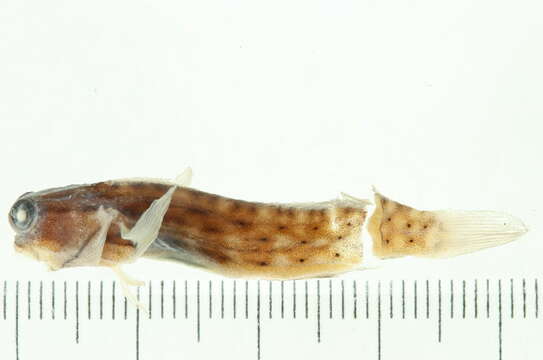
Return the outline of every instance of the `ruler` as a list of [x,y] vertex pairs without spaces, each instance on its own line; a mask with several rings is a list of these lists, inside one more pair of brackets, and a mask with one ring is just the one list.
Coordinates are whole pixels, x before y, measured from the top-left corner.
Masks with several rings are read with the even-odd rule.
[[483,279],[438,279],[374,280],[333,278],[289,281],[201,280],[154,280],[137,289],[137,297],[149,307],[147,312],[137,309],[124,298],[118,283],[110,281],[0,281],[0,359],[66,358],[91,359],[116,356],[134,360],[179,358],[204,359],[214,356],[261,359],[313,357],[319,359],[341,356],[365,359],[388,359],[416,357],[420,359],[456,359],[460,356],[477,357],[481,359],[543,359],[543,321],[540,317],[540,281],[535,278]]

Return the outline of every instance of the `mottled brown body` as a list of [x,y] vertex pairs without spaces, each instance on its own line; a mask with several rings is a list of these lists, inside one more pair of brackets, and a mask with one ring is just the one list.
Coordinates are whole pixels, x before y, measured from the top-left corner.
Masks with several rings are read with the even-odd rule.
[[417,255],[422,256],[426,255],[432,251],[436,244],[436,234],[439,232],[440,224],[436,217],[432,212],[426,211],[420,211],[410,207],[389,199],[378,193],[375,193],[375,199],[376,209],[369,222],[368,229],[373,239],[373,247],[374,255],[381,258],[389,258],[410,255]]
[[[226,198],[179,186],[174,193],[168,209],[164,217],[157,240],[143,255],[182,261],[228,275],[268,278],[294,278],[339,273],[360,265],[362,255],[360,231],[366,215],[365,209],[350,202],[338,200],[309,207],[255,203]],[[102,255],[101,265],[113,265],[134,260],[134,243],[121,238],[121,224],[130,229],[153,201],[163,196],[172,185],[167,183],[139,181],[111,181],[88,185],[76,186],[27,195],[37,203],[40,215],[40,222],[36,228],[36,239],[41,247],[58,254],[66,249],[79,247],[99,229],[99,223],[94,217],[100,207],[115,214],[108,231]],[[62,257],[63,264],[68,264],[67,259]],[[61,260],[56,267],[63,267]]]
[[[235,276],[250,276],[276,278],[289,278],[334,273],[346,270],[361,262],[360,229],[366,214],[365,210],[349,206],[324,205],[317,208],[303,208],[285,205],[271,205],[231,199],[187,188],[179,188],[174,194],[159,234],[160,240],[179,249],[167,252],[157,247],[150,247],[145,256],[177,258],[175,251],[183,250],[185,260],[215,271]],[[111,188],[112,197],[119,198],[120,192],[138,194],[144,198],[143,205],[133,202],[119,203],[119,211],[134,221],[148,204],[147,199],[152,200],[162,195],[169,187],[161,184],[130,183],[120,184]]]

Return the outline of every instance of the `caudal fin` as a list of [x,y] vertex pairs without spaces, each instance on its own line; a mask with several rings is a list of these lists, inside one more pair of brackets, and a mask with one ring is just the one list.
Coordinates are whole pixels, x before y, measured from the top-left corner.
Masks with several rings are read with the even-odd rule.
[[374,255],[383,258],[389,258],[409,255],[427,257],[449,257],[469,253],[487,248],[498,246],[512,241],[527,232],[527,228],[519,219],[505,213],[490,211],[455,211],[451,210],[433,211],[420,211],[387,198],[376,192],[375,197],[376,209],[369,222],[369,231],[372,236]]
[[524,223],[519,219],[506,213],[491,211],[436,211],[435,213],[441,224],[441,229],[438,235],[440,240],[428,256],[437,257],[446,257],[469,253],[480,250],[501,245],[513,241],[528,231]]

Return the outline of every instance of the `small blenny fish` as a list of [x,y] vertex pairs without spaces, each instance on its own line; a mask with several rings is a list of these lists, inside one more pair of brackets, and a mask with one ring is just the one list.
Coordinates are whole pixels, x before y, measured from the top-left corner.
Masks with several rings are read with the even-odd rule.
[[[9,214],[10,223],[15,231],[15,249],[47,264],[51,270],[79,266],[108,266],[114,268],[129,283],[135,283],[120,271],[119,265],[133,262],[141,257],[177,261],[228,276],[267,279],[292,279],[333,275],[361,268],[364,263],[362,232],[371,202],[344,194],[341,198],[327,202],[303,204],[269,204],[237,200],[199,191],[189,187],[192,174],[190,167],[174,181],[143,179],[116,180],[84,185],[74,185],[24,194],[16,200]],[[375,191],[375,209],[368,222],[374,256],[381,259],[405,256],[446,257],[470,252],[510,242],[528,230],[519,219],[503,213],[486,211],[420,211],[392,200]]]

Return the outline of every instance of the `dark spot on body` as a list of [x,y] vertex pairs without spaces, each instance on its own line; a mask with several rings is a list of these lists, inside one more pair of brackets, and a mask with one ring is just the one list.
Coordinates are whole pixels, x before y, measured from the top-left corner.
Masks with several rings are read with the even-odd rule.
[[265,242],[269,239],[267,237],[263,237],[259,239],[259,241],[264,242]]
[[388,244],[391,242],[389,241],[391,240],[387,239],[384,241]]
[[409,222],[407,225],[408,228],[411,228],[411,224]]
[[307,241],[303,240],[302,242],[301,240],[301,244],[307,244]]
[[348,221],[347,226],[352,226],[352,224],[353,223],[349,222]]
[[268,264],[265,262],[260,262],[260,266],[265,266]]
[[413,243],[415,241],[413,239],[409,239],[409,243]]
[[340,254],[339,253],[335,253],[335,257],[340,257]]
[[244,227],[248,225],[248,223],[242,220],[238,220],[237,222],[236,220],[236,224],[239,226]]
[[197,199],[201,197],[202,195],[202,193],[195,191],[190,194],[194,197],[193,198]]
[[337,239],[340,240],[344,237],[341,236],[338,236]]
[[204,232],[211,233],[218,233],[222,232],[221,229],[218,228],[213,226],[206,226],[202,229]]
[[204,215],[208,214],[208,211],[202,209],[191,207],[190,207],[186,209],[186,211],[192,214]]
[[428,227],[428,225],[424,225],[424,227],[422,228],[427,229]]
[[302,263],[306,260],[302,258],[298,260],[300,261],[298,262]]
[[286,226],[282,226],[282,225],[278,227],[279,230],[283,230],[286,229]]
[[318,230],[318,226],[314,226],[313,229],[314,230]]
[[389,218],[386,220],[390,222],[391,221],[391,217],[387,217]]

